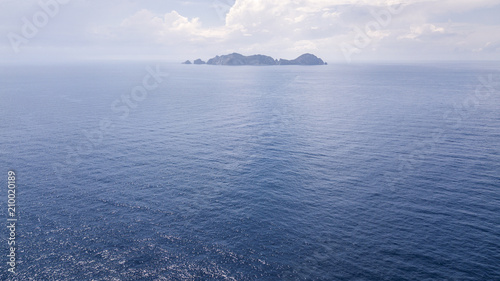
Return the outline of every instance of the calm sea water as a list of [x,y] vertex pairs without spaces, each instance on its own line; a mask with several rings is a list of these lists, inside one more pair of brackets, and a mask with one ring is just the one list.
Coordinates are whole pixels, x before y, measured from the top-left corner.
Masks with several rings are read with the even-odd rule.
[[[7,272],[7,229],[1,231],[1,280],[500,280],[500,65],[492,63],[397,65],[334,65],[314,67],[284,66],[258,67],[191,66],[159,63],[160,71],[170,73],[156,86],[153,79],[145,79],[151,90],[139,92],[149,68],[156,69],[157,63],[98,63],[46,66],[42,65],[2,66],[0,73],[0,160],[5,184],[9,168],[16,171],[18,179],[18,261],[16,278]],[[6,202],[7,188],[4,184],[0,199]],[[1,203],[5,219],[7,206]]]

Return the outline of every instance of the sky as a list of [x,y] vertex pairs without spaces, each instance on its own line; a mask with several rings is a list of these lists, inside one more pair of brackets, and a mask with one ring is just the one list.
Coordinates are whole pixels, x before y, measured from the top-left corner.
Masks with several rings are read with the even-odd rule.
[[304,53],[311,53],[331,62],[386,61],[475,60],[500,60],[500,0],[203,0],[178,1],[171,0],[0,0],[0,62],[35,61],[154,59],[173,61],[193,60],[199,58],[206,60],[214,56],[236,52],[246,55],[263,54],[278,58],[292,59]]

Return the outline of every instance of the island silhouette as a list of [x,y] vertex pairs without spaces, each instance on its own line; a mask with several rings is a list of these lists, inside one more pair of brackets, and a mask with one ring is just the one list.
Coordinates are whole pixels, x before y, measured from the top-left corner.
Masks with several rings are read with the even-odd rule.
[[[218,56],[210,59],[206,62],[200,59],[196,59],[193,64],[223,65],[326,65],[327,63],[313,54],[307,53],[303,54],[295,59],[292,60],[282,59],[277,60],[269,56],[257,54],[259,55],[244,56],[238,53],[234,53],[226,55]],[[191,61],[187,60],[182,64],[192,64]]]

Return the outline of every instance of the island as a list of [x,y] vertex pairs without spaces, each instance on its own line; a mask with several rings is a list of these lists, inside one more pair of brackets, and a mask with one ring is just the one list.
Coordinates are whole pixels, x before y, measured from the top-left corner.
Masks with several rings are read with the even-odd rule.
[[324,65],[328,64],[321,59],[312,54],[307,53],[300,56],[293,60],[280,59],[277,64],[280,65]]
[[195,61],[194,59],[194,64],[206,64],[206,62],[200,59],[196,59]]
[[[269,56],[257,54],[257,55],[245,56],[237,53],[233,53],[227,55],[217,56],[208,60],[206,64],[210,65],[276,65],[326,65],[327,63],[313,54],[306,53],[292,60],[281,59],[277,60]],[[205,64],[201,59],[197,59],[193,64]]]

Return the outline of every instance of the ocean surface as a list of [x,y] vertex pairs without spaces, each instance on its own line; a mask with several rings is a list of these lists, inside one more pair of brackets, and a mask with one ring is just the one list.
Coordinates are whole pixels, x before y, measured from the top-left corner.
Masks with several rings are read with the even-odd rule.
[[0,70],[0,148],[2,216],[7,223],[7,171],[14,170],[17,175],[17,275],[7,272],[7,228],[1,232],[0,280],[500,280],[500,63],[361,64],[317,66],[200,66],[153,62],[94,62],[50,65],[1,65]]

